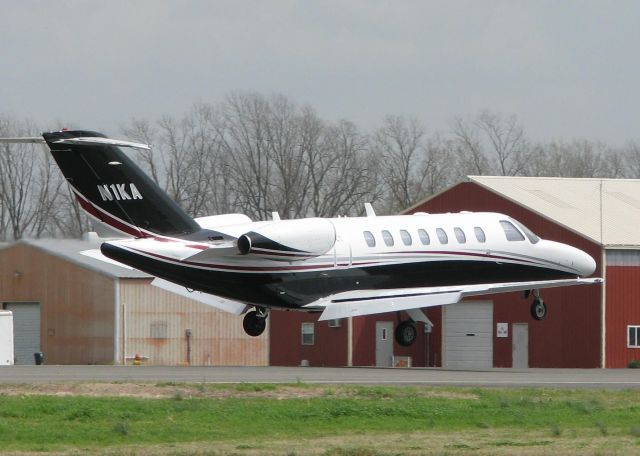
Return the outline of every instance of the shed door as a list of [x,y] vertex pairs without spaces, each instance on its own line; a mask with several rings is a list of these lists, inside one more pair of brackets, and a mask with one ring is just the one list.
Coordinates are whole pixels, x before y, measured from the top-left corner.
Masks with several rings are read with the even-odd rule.
[[14,348],[15,364],[35,364],[34,353],[41,351],[40,340],[40,304],[31,302],[23,302],[19,303],[5,303],[4,308],[13,312],[14,339]]
[[444,306],[443,363],[444,367],[453,368],[493,368],[493,302],[484,302],[467,302]]
[[528,368],[528,323],[514,323],[513,326],[512,342],[513,346],[512,350],[513,354],[512,365],[513,368]]
[[376,324],[376,367],[389,367],[392,365],[393,349],[393,322],[378,321]]

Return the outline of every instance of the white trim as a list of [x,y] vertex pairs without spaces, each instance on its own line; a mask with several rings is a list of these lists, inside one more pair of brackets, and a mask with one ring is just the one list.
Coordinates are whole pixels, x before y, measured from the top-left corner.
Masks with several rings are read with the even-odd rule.
[[353,317],[348,317],[347,320],[347,366],[352,368],[353,364]]
[[113,364],[121,364],[122,360],[120,356],[122,352],[121,349],[121,337],[122,337],[120,324],[121,320],[120,286],[120,280],[116,278],[114,281],[114,316],[113,320],[114,330],[114,341]]
[[603,280],[601,287],[601,307],[600,311],[601,319],[601,355],[600,368],[606,368],[606,291],[607,259],[606,250],[602,248],[601,263],[601,276]]
[[[627,325],[626,338],[627,336],[627,348],[632,349],[636,349],[640,348],[640,325]],[[630,345],[629,334],[629,330],[632,328],[636,329],[636,345]]]

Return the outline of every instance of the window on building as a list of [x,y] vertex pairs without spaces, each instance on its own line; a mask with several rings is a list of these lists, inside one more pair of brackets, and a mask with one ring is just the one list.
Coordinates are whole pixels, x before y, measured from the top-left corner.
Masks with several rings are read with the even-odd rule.
[[369,247],[375,247],[376,243],[374,235],[369,231],[364,231],[363,234],[366,242]]
[[338,328],[341,327],[341,319],[331,319],[329,320],[328,321],[328,327],[334,328]]
[[461,228],[457,227],[454,228],[454,233],[457,240],[460,244],[462,244],[466,243],[466,236],[464,232]]
[[429,245],[430,243],[430,238],[426,230],[422,229],[418,229],[418,232],[420,240],[423,245]]
[[478,242],[483,243],[487,242],[486,241],[486,236],[484,232],[481,227],[474,227],[474,230],[475,236]]
[[394,241],[393,237],[389,231],[385,230],[383,230],[382,233],[383,239],[386,245],[388,246],[392,246],[394,245]]
[[302,337],[302,345],[314,345],[315,340],[314,335],[314,323],[302,323],[301,329]]
[[441,228],[437,228],[436,231],[437,236],[441,244],[448,244],[448,237],[445,231]]
[[400,235],[402,240],[404,244],[408,246],[412,244],[412,239],[410,233],[406,230],[400,230]]
[[627,348],[640,348],[640,325],[628,325],[628,335]]
[[168,338],[168,326],[167,322],[152,322],[150,326],[150,337],[153,339],[164,339]]
[[508,241],[524,241],[525,239],[524,235],[510,222],[505,220],[501,220],[500,224],[503,230]]

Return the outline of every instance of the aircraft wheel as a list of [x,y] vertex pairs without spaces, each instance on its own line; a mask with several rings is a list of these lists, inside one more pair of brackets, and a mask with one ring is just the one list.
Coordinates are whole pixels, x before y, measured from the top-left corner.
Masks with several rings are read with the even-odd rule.
[[531,306],[531,314],[534,319],[539,320],[543,320],[546,316],[547,312],[547,308],[542,299],[536,298],[533,302]]
[[263,333],[266,327],[266,318],[258,313],[257,311],[251,311],[244,316],[243,323],[243,328],[247,334],[254,337],[259,336]]
[[408,346],[412,345],[415,341],[417,337],[417,331],[416,326],[414,322],[409,320],[405,320],[398,324],[395,331],[395,336],[396,340],[400,345],[404,346]]

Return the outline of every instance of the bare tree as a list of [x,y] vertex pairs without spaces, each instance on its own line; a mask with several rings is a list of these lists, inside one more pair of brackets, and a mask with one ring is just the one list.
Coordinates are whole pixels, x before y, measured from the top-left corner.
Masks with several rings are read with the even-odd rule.
[[390,210],[395,211],[401,210],[413,204],[422,193],[423,180],[418,169],[421,153],[424,149],[425,129],[414,117],[408,120],[401,116],[388,116],[383,120],[383,125],[374,132],[372,140],[373,150],[380,156],[384,163],[382,170],[386,185],[390,195]]
[[456,158],[456,164],[457,178],[462,179],[468,175],[480,175],[491,174],[489,161],[487,157],[479,136],[479,132],[473,123],[460,117],[455,117],[452,123],[452,130],[453,142]]
[[377,158],[367,147],[367,139],[352,122],[342,120],[336,124],[323,128],[315,147],[307,149],[307,166],[309,170],[310,191],[308,204],[311,216],[328,217],[340,215],[353,215],[362,213],[365,202],[374,202],[381,199],[383,190],[378,181],[379,171]]
[[[5,144],[1,145],[0,160],[0,221],[4,238],[18,239],[27,234],[40,234],[44,232],[56,202],[60,184],[55,184],[52,177],[51,164],[50,160],[44,156],[39,146],[28,144]],[[5,116],[0,119],[0,136],[36,136],[37,129],[31,120],[17,121]]]
[[561,142],[554,142],[543,144],[538,144],[532,149],[528,159],[528,167],[527,174],[533,176],[577,177],[588,178],[621,177],[622,173],[621,156],[618,152],[609,150],[607,146],[602,143],[583,140],[575,140],[569,143]]

